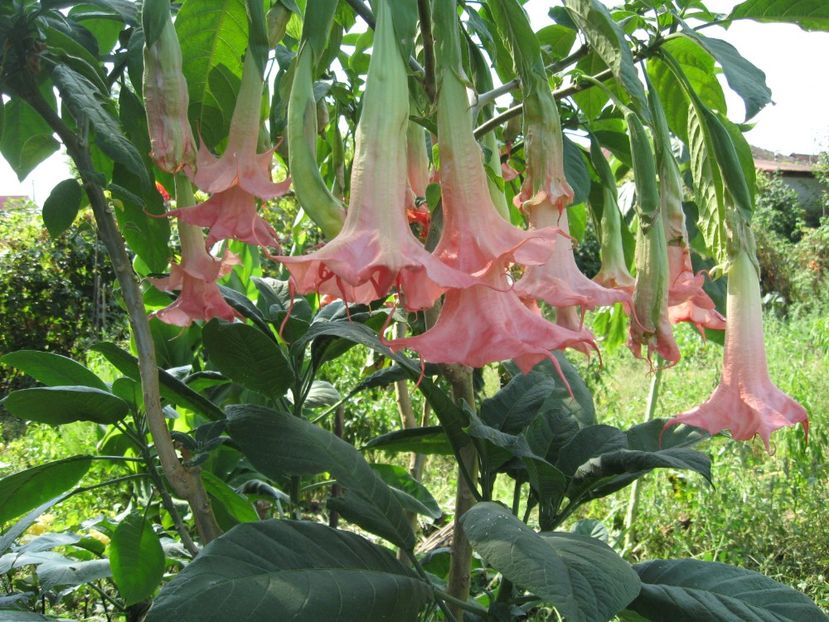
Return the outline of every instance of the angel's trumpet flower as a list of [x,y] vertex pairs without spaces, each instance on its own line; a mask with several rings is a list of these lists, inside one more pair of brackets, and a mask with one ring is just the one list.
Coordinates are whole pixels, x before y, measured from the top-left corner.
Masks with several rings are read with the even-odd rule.
[[183,170],[192,172],[196,153],[195,143],[188,117],[188,95],[187,84],[182,71],[182,55],[175,29],[168,13],[165,21],[155,41],[144,48],[143,92],[151,147],[151,156],[159,168],[171,174]]
[[154,286],[163,291],[171,292],[180,291],[177,300],[167,307],[151,314],[164,323],[185,327],[197,320],[206,321],[216,317],[230,321],[239,316],[237,312],[229,306],[221,294],[216,283],[217,279],[227,274],[238,261],[237,257],[228,251],[220,261],[207,253],[202,232],[199,228],[185,223],[179,223],[179,229],[182,251],[181,263],[172,263],[170,276],[160,279],[150,279]]
[[219,193],[236,185],[253,196],[262,199],[270,199],[285,194],[290,186],[290,179],[277,183],[273,182],[271,175],[273,152],[272,148],[257,154],[257,145],[259,141],[261,100],[264,82],[253,55],[249,52],[245,58],[242,79],[233,114],[226,148],[220,157],[214,156],[202,141],[197,158],[197,170],[193,178],[194,184],[207,193]]
[[514,291],[508,288],[505,264],[490,269],[481,279],[482,284],[462,289],[451,289],[446,293],[439,317],[435,325],[422,334],[393,341],[390,345],[395,351],[405,348],[416,350],[426,361],[438,363],[455,363],[476,367],[492,362],[513,359],[525,374],[536,364],[547,358],[559,367],[550,351],[571,347],[594,347],[592,336],[587,330],[570,330],[549,322],[525,305]]
[[630,273],[625,260],[621,230],[621,216],[618,205],[615,191],[605,186],[603,190],[604,198],[601,225],[601,238],[600,253],[601,267],[599,271],[593,278],[595,282],[607,288],[620,289],[629,293],[633,292],[635,280]]
[[[630,296],[626,291],[606,288],[589,279],[579,270],[574,257],[572,240],[568,237],[561,236],[553,242],[553,256],[541,266],[532,266],[527,268],[523,276],[515,286],[516,292],[524,298],[538,298],[557,308],[580,305],[587,309],[603,306],[611,305],[617,302],[629,302]],[[531,207],[529,211],[530,224],[535,228],[558,226],[565,235],[569,235],[569,224],[566,210],[560,212],[554,203],[544,201]]]
[[387,0],[379,2],[373,53],[369,67],[361,117],[357,129],[351,183],[351,198],[343,227],[338,235],[320,250],[309,255],[279,258],[291,273],[294,286],[301,294],[316,291],[341,297],[352,302],[366,303],[384,296],[395,286],[402,290],[404,307],[413,310],[429,307],[449,287],[467,287],[474,283],[473,277],[451,268],[426,251],[410,230],[406,216],[407,184],[407,137],[409,98],[406,68],[398,48]]
[[740,250],[734,259],[728,272],[727,314],[728,320],[725,339],[724,360],[721,382],[709,399],[701,405],[670,420],[665,427],[681,423],[705,429],[713,435],[727,428],[736,440],[748,440],[758,434],[769,451],[770,435],[776,429],[801,423],[808,435],[808,417],[804,408],[777,388],[769,378],[764,347],[760,290],[756,269],[746,250]]

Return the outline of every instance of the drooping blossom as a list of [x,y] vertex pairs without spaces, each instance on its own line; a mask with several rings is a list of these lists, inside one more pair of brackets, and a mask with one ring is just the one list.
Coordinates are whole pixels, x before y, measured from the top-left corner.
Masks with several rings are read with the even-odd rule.
[[160,169],[173,174],[181,170],[192,172],[196,154],[195,143],[188,117],[188,107],[189,99],[186,81],[182,72],[182,54],[174,26],[168,12],[163,25],[154,42],[144,48],[143,94],[148,124],[152,158]]
[[409,223],[418,225],[421,239],[425,240],[428,235],[431,219],[431,214],[428,206],[425,202],[426,190],[429,184],[430,176],[430,164],[426,146],[426,135],[423,128],[410,120],[408,125],[407,136],[407,173],[408,187],[406,205],[407,216]]
[[635,280],[630,273],[625,260],[621,228],[621,216],[616,198],[615,186],[613,189],[603,186],[604,197],[601,224],[601,234],[600,253],[601,267],[599,271],[593,278],[595,282],[607,288],[619,289],[629,293],[633,292]]
[[592,309],[599,306],[608,306],[618,302],[629,302],[630,295],[624,290],[606,288],[589,279],[581,272],[576,264],[573,252],[573,243],[569,235],[569,224],[566,210],[560,212],[555,204],[545,200],[531,207],[528,212],[530,224],[536,228],[558,226],[567,237],[561,236],[552,243],[553,253],[549,260],[542,265],[528,267],[519,281],[515,285],[516,292],[524,298],[538,298],[557,308],[580,305],[586,309]]
[[206,251],[203,235],[199,227],[179,222],[179,230],[182,252],[181,263],[171,263],[171,271],[169,277],[150,280],[157,289],[169,292],[179,291],[178,299],[167,307],[150,314],[165,323],[185,327],[197,320],[205,321],[215,318],[231,321],[240,315],[223,299],[216,283],[217,279],[227,274],[239,261],[237,257],[227,251],[221,260],[215,258]]
[[183,223],[209,228],[206,244],[210,247],[219,240],[231,239],[266,248],[279,248],[275,230],[257,213],[256,198],[239,186],[232,186],[226,190],[213,194],[207,201],[194,206],[185,207],[170,211],[169,214],[177,217]]
[[757,435],[761,437],[767,450],[770,450],[770,434],[776,429],[801,423],[808,435],[808,417],[804,408],[777,388],[769,379],[763,339],[762,308],[757,271],[748,253],[742,248],[735,257],[728,271],[727,315],[728,321],[725,338],[724,359],[721,383],[705,403],[668,421],[666,427],[681,423],[702,428],[714,435],[727,428],[736,440],[747,440]]
[[647,350],[647,359],[651,362],[654,353],[659,354],[670,366],[680,360],[680,354],[674,338],[668,314],[668,291],[669,271],[665,233],[661,220],[658,214],[648,226],[640,226],[637,243],[637,275],[633,298],[628,346],[637,358],[642,358],[641,350],[644,345]]
[[558,366],[550,351],[579,346],[593,347],[592,335],[586,330],[571,330],[551,323],[525,305],[515,292],[508,288],[504,263],[491,268],[481,279],[481,284],[462,289],[447,290],[437,323],[422,334],[392,341],[390,345],[395,352],[407,347],[416,351],[427,361],[437,363],[455,363],[477,367],[493,362],[512,359],[524,373],[528,373],[538,362],[548,359]]
[[409,95],[406,68],[398,48],[389,9],[384,1],[379,4],[374,46],[368,73],[361,117],[357,128],[351,182],[351,196],[345,222],[340,233],[320,250],[309,255],[279,258],[291,273],[294,286],[299,293],[317,292],[338,296],[352,302],[366,303],[387,295],[393,286],[402,290],[404,307],[412,310],[429,307],[449,287],[466,287],[475,282],[473,278],[446,265],[426,251],[410,230],[406,215],[407,179],[407,133],[409,109]]
[[290,179],[277,183],[273,182],[271,175],[273,152],[272,148],[257,154],[257,145],[259,140],[261,99],[264,82],[252,54],[248,53],[245,58],[242,79],[233,114],[226,148],[220,157],[214,156],[202,140],[197,157],[197,169],[192,181],[205,193],[220,193],[236,185],[254,197],[268,199],[283,195],[288,191],[291,183]]
[[582,332],[589,336],[589,341],[573,344],[571,347],[585,354],[590,354],[591,350],[596,350],[595,337],[592,332],[584,327],[583,316],[583,311],[576,306],[567,306],[556,308],[556,318],[555,323],[559,326],[575,332]]

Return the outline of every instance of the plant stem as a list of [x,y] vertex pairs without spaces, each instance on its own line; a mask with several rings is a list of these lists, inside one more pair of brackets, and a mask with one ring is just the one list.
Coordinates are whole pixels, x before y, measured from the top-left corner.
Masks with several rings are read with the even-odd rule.
[[[347,4],[352,7],[356,14],[360,16],[373,31],[376,27],[376,20],[370,8],[364,4],[361,0],[346,0]],[[424,73],[424,69],[414,57],[410,56],[408,60],[408,63],[411,69],[422,76]]]
[[198,531],[203,542],[210,542],[221,533],[212,511],[209,498],[201,481],[198,468],[185,467],[178,458],[161,406],[158,374],[153,341],[140,287],[133,272],[124,242],[103,192],[87,145],[63,121],[41,95],[34,83],[27,85],[24,92],[17,93],[35,109],[62,141],[69,155],[76,165],[92,208],[99,235],[107,250],[114,271],[118,279],[136,346],[146,416],[152,438],[165,475],[175,493],[187,501],[192,509]]
[[[477,604],[466,600],[462,600],[455,597],[449,593],[436,589],[435,594],[441,599],[452,606],[451,609],[459,610],[462,614],[463,609],[464,610],[472,612],[486,620],[492,619],[489,614],[488,610]],[[462,618],[457,616],[457,613],[455,613],[457,621],[461,622]]]
[[436,98],[435,69],[434,44],[432,33],[430,0],[418,0],[418,10],[425,65],[424,72],[424,88],[428,97],[430,102],[434,102]]
[[[633,533],[633,525],[638,507],[640,492],[640,487],[641,479],[637,479],[632,483],[630,497],[624,521],[624,528],[625,532],[623,550],[627,551],[631,545]],[[646,409],[645,422],[651,421],[654,417],[658,399],[658,392],[660,384],[663,367],[658,364],[652,378]]]
[[[457,602],[466,602],[469,595],[472,548],[460,525],[460,518],[476,503],[476,495],[473,491],[477,478],[477,453],[474,444],[470,443],[460,450],[460,461],[455,500],[454,524],[447,592],[454,600],[450,601],[450,608],[459,622],[463,621],[463,608]],[[475,401],[471,368],[459,365],[444,365],[444,374],[450,383],[455,401],[459,403],[463,400],[474,409]],[[462,475],[464,471],[468,474],[469,480]]]

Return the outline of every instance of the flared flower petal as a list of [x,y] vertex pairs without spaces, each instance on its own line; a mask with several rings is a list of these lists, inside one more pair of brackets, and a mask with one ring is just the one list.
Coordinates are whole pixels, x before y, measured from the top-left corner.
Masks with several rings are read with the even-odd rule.
[[276,183],[271,176],[273,148],[260,154],[256,152],[259,135],[261,98],[264,81],[251,54],[246,54],[242,79],[232,118],[226,149],[218,159],[208,150],[203,141],[198,152],[197,169],[192,181],[202,190],[209,193],[223,192],[234,186],[238,186],[259,199],[271,199],[285,194],[290,188],[290,179]]
[[437,363],[454,363],[478,367],[492,362],[513,359],[525,374],[544,359],[556,362],[550,351],[583,345],[594,349],[592,335],[586,330],[570,330],[549,322],[526,306],[514,291],[508,288],[504,265],[493,267],[484,277],[482,284],[462,289],[452,289],[447,292],[436,325],[420,335],[391,341],[390,346],[395,351],[407,348],[417,351],[426,361]]
[[237,186],[231,186],[229,189],[215,194],[206,201],[200,204],[171,211],[170,215],[176,216],[180,221],[192,225],[209,228],[206,244],[209,249],[218,240],[232,239],[266,248],[280,248],[275,231],[257,212],[256,199],[252,194]]
[[704,329],[722,330],[726,329],[726,319],[716,309],[714,303],[705,293],[701,295],[696,295],[680,304],[668,308],[670,323],[691,322],[704,338],[705,335]]
[[179,230],[182,243],[182,263],[173,263],[169,277],[158,279],[150,279],[154,286],[163,291],[180,291],[177,300],[167,307],[150,314],[165,323],[185,327],[197,320],[206,321],[216,317],[230,321],[240,316],[223,298],[216,283],[218,278],[228,273],[239,261],[237,257],[227,251],[221,261],[206,253],[203,237],[199,229],[190,225],[179,223]]
[[538,298],[557,308],[580,305],[587,309],[611,305],[617,302],[629,303],[630,295],[624,290],[606,288],[587,278],[579,269],[575,261],[566,210],[561,213],[553,203],[544,202],[531,208],[529,215],[531,225],[537,228],[543,227],[558,226],[564,235],[558,237],[553,243],[553,254],[544,265],[528,267],[514,288],[520,296],[527,298]]
[[727,428],[736,440],[748,440],[759,434],[769,452],[771,433],[778,428],[801,423],[808,434],[808,417],[804,408],[777,388],[769,378],[763,341],[762,308],[759,283],[756,270],[747,252],[742,249],[734,259],[728,274],[727,314],[728,318],[721,383],[705,403],[668,421],[666,427],[682,423],[702,428],[714,435]]
[[343,297],[347,301],[366,303],[386,296],[392,287],[401,288],[403,305],[411,310],[429,307],[449,287],[466,288],[475,282],[474,277],[449,267],[427,251],[412,233],[407,220],[406,205],[409,182],[407,174],[407,138],[409,107],[409,95],[406,67],[399,51],[388,7],[385,1],[379,3],[374,51],[370,62],[362,111],[356,134],[355,154],[352,167],[350,203],[342,230],[320,250],[305,256],[279,258],[291,273],[295,288],[300,293],[318,292]]

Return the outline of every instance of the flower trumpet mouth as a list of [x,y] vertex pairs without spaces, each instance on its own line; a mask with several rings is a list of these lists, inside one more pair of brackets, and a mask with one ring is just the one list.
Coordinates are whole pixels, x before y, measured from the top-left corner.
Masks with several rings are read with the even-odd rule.
[[721,382],[706,402],[669,420],[666,427],[682,423],[704,429],[713,435],[727,429],[735,440],[747,440],[759,435],[770,452],[770,435],[776,429],[801,423],[808,438],[808,415],[803,407],[776,387],[771,381],[768,372],[763,338],[762,307],[759,282],[755,265],[744,248],[734,258],[728,272],[727,314],[728,322],[726,327],[723,368]]

